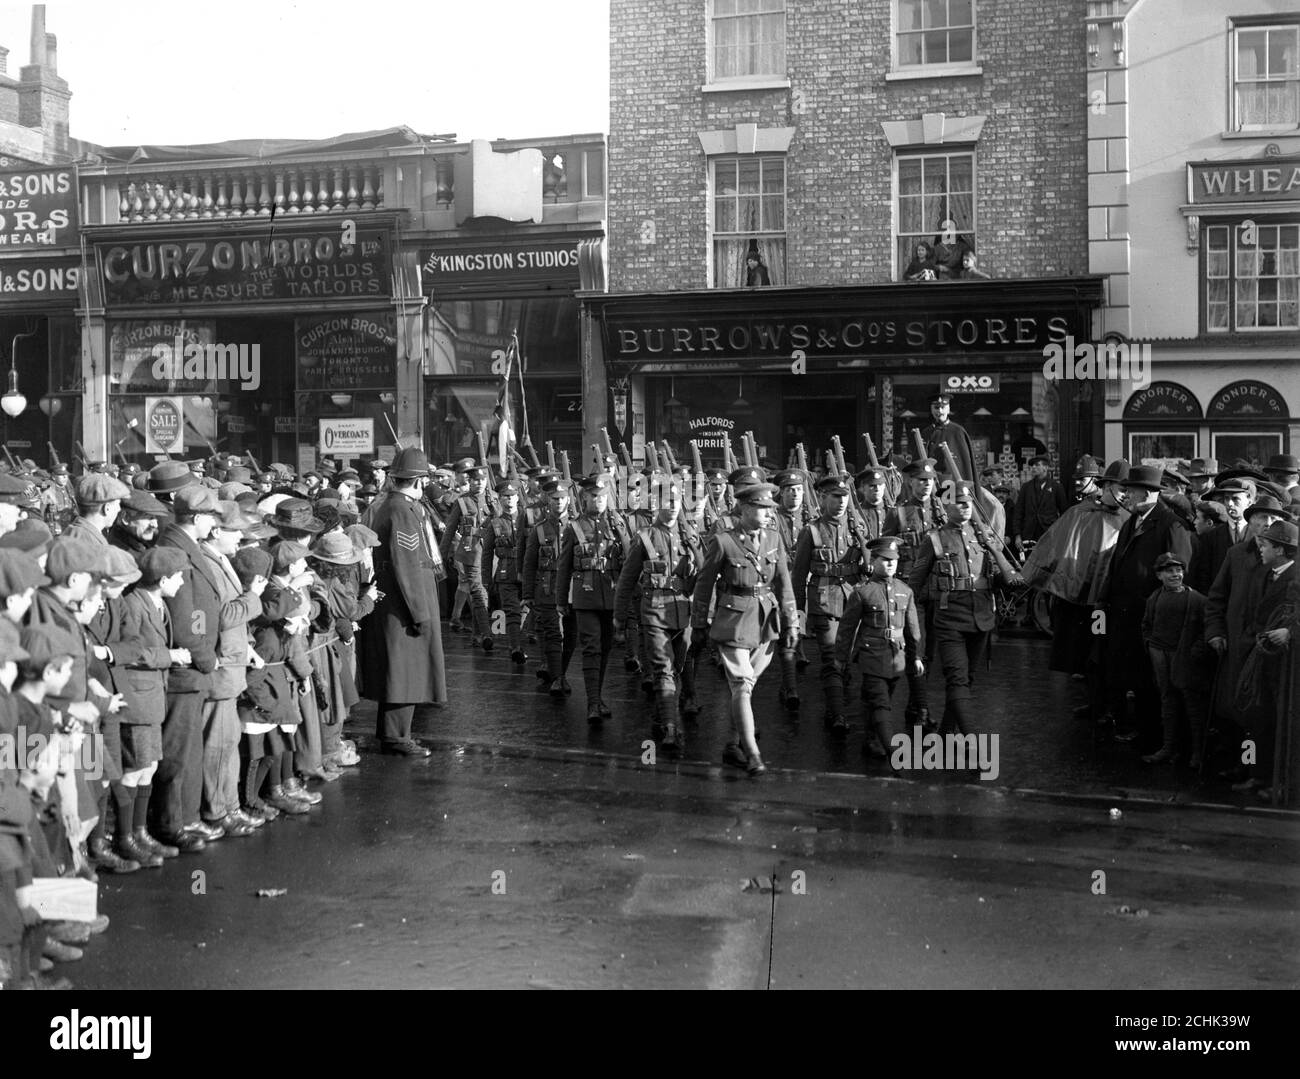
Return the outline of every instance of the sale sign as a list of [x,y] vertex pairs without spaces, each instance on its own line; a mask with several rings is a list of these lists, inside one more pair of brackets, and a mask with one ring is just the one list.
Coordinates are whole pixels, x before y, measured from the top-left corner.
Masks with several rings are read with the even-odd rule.
[[184,447],[183,397],[145,397],[146,453],[183,453]]

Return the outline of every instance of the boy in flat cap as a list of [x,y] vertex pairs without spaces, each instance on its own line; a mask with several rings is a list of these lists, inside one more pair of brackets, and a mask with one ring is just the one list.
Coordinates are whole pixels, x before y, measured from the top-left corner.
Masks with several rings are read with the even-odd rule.
[[76,480],[76,494],[79,516],[68,525],[62,535],[82,540],[97,548],[107,546],[106,532],[116,521],[124,501],[131,497],[131,489],[112,476],[100,473],[87,473]]
[[1148,597],[1142,624],[1142,636],[1150,658],[1159,696],[1163,739],[1161,748],[1142,758],[1148,764],[1172,762],[1184,743],[1184,727],[1187,732],[1193,769],[1200,770],[1207,717],[1206,703],[1211,680],[1208,673],[1212,668],[1210,651],[1204,640],[1205,616],[1205,597],[1184,585],[1186,566],[1177,555],[1166,552],[1157,556],[1152,568],[1162,587]]

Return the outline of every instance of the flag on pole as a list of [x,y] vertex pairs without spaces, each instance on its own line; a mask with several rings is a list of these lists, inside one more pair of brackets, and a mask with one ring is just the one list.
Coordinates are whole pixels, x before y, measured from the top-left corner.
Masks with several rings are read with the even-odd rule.
[[519,363],[517,336],[512,333],[510,344],[505,352],[500,373],[497,402],[493,412],[493,431],[489,432],[489,438],[495,436],[497,462],[500,473],[503,477],[508,474],[514,437],[510,401],[510,383],[514,367]]

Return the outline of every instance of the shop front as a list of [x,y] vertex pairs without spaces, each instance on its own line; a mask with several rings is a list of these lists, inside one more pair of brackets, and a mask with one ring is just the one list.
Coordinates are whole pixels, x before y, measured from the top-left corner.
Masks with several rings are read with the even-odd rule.
[[799,288],[584,297],[599,331],[611,434],[642,458],[646,441],[666,441],[680,460],[689,460],[689,441],[695,439],[706,467],[722,464],[728,440],[740,456],[740,434],[752,431],[761,459],[770,467],[783,467],[802,443],[812,466],[824,463],[824,451],[838,434],[849,462],[860,467],[866,462],[861,433],[871,434],[878,454],[914,455],[909,431],[930,424],[929,399],[941,388],[953,396],[952,418],[971,434],[978,467],[1000,467],[1015,475],[1035,453],[1048,452],[1058,467],[1068,468],[1101,432],[1090,381],[1054,379],[1044,366],[1049,345],[1090,340],[1092,313],[1101,300],[1100,278],[866,286],[831,290]]
[[0,342],[5,351],[4,397],[0,402],[0,433],[5,451],[16,460],[31,460],[43,468],[53,464],[49,447],[53,443],[62,461],[81,431],[83,381],[79,332],[75,314],[86,292],[80,252],[76,170],[72,167],[30,168],[0,172],[0,190],[7,193],[0,216]]
[[526,229],[410,242],[416,243],[428,305],[424,315],[424,435],[431,458],[443,462],[466,456],[477,457],[479,434],[495,460],[504,411],[516,444],[530,441],[540,455],[546,443],[580,461],[583,426],[583,401],[579,305],[574,294],[582,285],[583,246],[601,245],[602,230],[589,228],[536,232]]
[[279,460],[305,471],[325,455],[341,461],[370,455],[393,455],[405,322],[393,303],[395,215],[357,214],[347,221],[204,224],[169,227],[161,240],[158,226],[92,230],[103,308],[89,319],[92,357],[101,348],[108,451],[118,462],[134,461],[146,468],[164,457],[205,457],[219,450],[251,455],[261,464]]

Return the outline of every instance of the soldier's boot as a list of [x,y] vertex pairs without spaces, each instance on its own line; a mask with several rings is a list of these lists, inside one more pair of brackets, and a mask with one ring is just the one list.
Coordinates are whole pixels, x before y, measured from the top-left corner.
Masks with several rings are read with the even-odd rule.
[[566,695],[563,686],[561,659],[562,654],[559,649],[548,649],[546,655],[547,666],[544,672],[538,672],[540,677],[545,676],[550,695],[554,698],[561,699]]
[[647,650],[647,635],[644,631],[638,634],[639,639],[638,650],[639,663],[642,676],[641,687],[647,694],[653,693],[655,685],[654,680],[654,669]]
[[781,702],[787,711],[798,712],[800,705],[800,699],[798,690],[796,652],[792,650],[782,650],[779,654],[782,681],[779,696]]
[[662,724],[662,736],[658,739],[662,749],[671,752],[676,752],[680,747],[680,738],[676,720],[678,708],[677,695],[672,691],[660,691],[656,698],[657,711]]
[[678,698],[681,717],[685,721],[694,723],[701,710],[695,695],[695,666],[694,657],[688,654],[682,668],[678,674],[678,683],[679,689]]
[[630,673],[640,673],[645,669],[638,657],[639,649],[640,629],[639,620],[629,619],[625,628],[624,657],[624,668]]
[[810,662],[805,653],[804,644],[801,638],[795,652],[796,669],[800,671],[804,670],[808,667]]
[[874,713],[869,715],[864,743],[862,749],[863,755],[875,760],[885,759],[888,755],[888,747],[892,738],[892,715]]
[[845,696],[842,682],[838,675],[832,680],[828,680],[825,688],[826,708],[824,723],[826,727],[838,735],[846,734],[849,730],[845,714]]
[[600,671],[598,667],[588,667],[584,665],[583,676],[587,702],[587,720],[590,726],[600,726],[604,717],[602,710]]
[[1172,762],[1177,754],[1177,739],[1178,717],[1175,713],[1172,717],[1163,717],[1163,741],[1161,747],[1156,751],[1141,758],[1144,763],[1151,764],[1162,764]]

